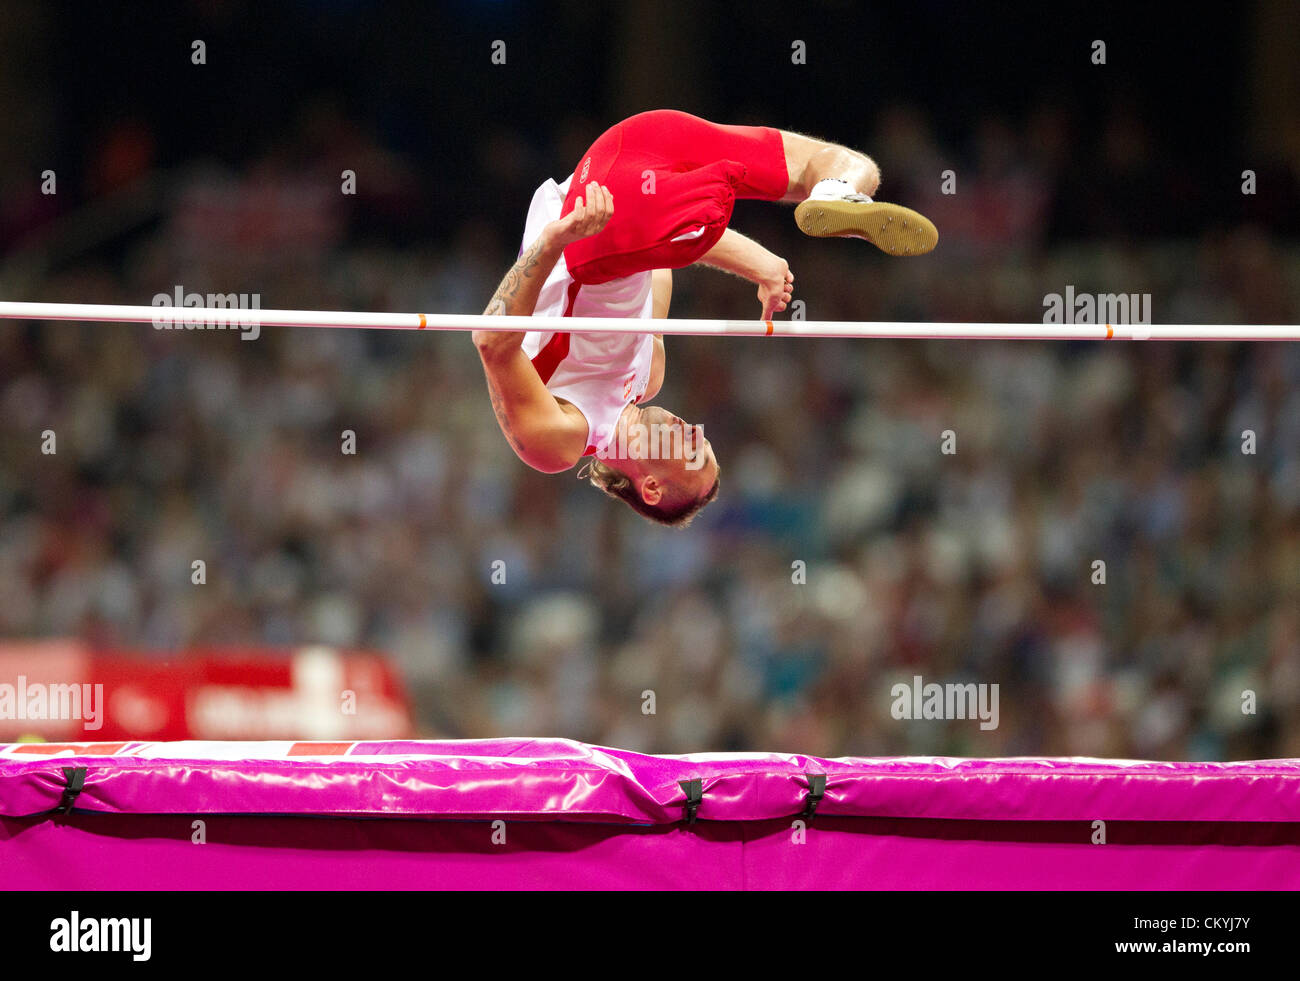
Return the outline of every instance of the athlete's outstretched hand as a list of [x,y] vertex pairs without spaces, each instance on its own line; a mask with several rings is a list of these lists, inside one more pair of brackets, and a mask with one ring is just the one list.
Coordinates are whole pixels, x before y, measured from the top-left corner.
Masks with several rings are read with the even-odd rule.
[[572,243],[597,234],[607,225],[614,212],[614,205],[612,195],[608,188],[591,181],[583,189],[583,195],[577,198],[573,210],[567,215],[548,224],[544,232],[552,242],[562,248]]
[[763,308],[762,319],[769,320],[773,314],[785,311],[792,298],[794,277],[785,260],[773,255],[769,267],[758,280],[757,296]]

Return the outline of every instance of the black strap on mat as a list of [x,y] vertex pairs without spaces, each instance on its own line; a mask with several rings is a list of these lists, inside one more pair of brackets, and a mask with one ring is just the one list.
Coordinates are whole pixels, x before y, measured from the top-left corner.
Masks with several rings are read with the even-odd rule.
[[684,804],[687,823],[693,825],[696,821],[697,812],[702,802],[702,779],[698,778],[679,781],[679,786],[688,797]]
[[810,821],[814,816],[817,806],[821,803],[825,796],[826,782],[827,778],[825,773],[809,774],[810,780],[810,790],[805,799],[805,806],[801,816]]
[[61,769],[66,782],[60,803],[55,808],[55,813],[64,814],[70,813],[77,799],[84,788],[87,772],[86,767],[66,767]]

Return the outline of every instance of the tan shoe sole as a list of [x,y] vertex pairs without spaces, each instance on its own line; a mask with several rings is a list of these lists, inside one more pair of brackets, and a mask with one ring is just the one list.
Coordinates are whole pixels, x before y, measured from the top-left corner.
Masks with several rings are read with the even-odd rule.
[[812,237],[861,237],[892,256],[922,255],[934,249],[938,240],[938,231],[931,221],[912,209],[886,202],[859,202],[835,200],[805,200],[795,208],[795,219],[800,230]]

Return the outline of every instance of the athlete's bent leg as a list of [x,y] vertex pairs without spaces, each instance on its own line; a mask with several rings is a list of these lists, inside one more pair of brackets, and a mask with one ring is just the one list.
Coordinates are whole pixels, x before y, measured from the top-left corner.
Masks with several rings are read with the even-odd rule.
[[881,181],[880,169],[870,157],[848,148],[787,131],[780,131],[785,151],[789,183],[784,201],[799,201],[794,218],[801,231],[813,237],[856,237],[865,239],[892,256],[919,255],[930,252],[937,245],[938,233],[931,221],[913,210],[892,203],[872,201]]
[[891,255],[920,255],[933,249],[938,237],[932,223],[912,210],[871,200],[880,182],[880,168],[866,155],[835,144],[774,128],[717,124],[677,110],[655,110],[630,117],[604,133],[579,161],[561,213],[569,212],[587,183],[594,180],[610,190],[615,200],[615,216],[600,234],[572,244],[564,251],[569,272],[580,285],[595,285],[657,268],[680,268],[699,260],[718,243],[731,218],[736,198],[799,202],[794,215],[799,228],[811,237],[862,237]]

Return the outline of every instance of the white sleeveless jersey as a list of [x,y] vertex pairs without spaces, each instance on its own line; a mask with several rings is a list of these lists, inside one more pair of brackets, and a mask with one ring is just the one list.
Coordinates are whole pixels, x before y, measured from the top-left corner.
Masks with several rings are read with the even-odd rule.
[[[654,347],[652,334],[541,332],[527,331],[521,345],[550,393],[574,405],[589,423],[585,455],[603,455],[614,435],[617,422],[628,404],[639,401],[646,391],[652,366]],[[653,306],[650,271],[595,286],[579,286],[569,274],[562,255],[543,286],[533,315],[652,318]],[[528,215],[520,254],[538,238],[546,224],[559,218],[572,176],[561,185],[549,179],[534,194]]]

